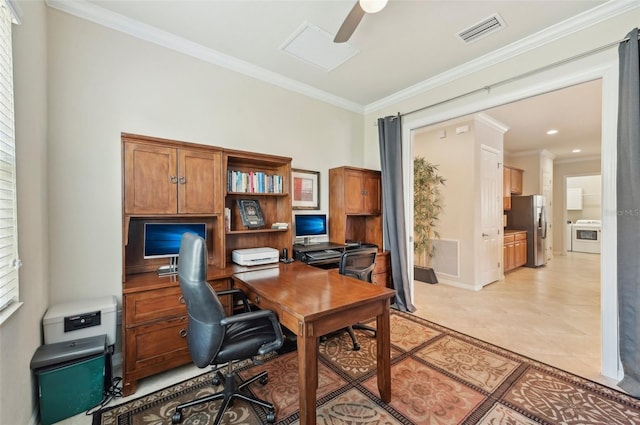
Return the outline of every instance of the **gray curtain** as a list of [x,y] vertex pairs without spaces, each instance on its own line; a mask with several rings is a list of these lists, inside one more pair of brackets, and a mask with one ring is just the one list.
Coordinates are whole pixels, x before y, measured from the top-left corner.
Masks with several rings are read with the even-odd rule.
[[617,168],[617,257],[620,357],[624,372],[624,377],[618,385],[634,397],[640,397],[640,86],[639,81],[640,77],[638,31],[637,27],[628,36],[628,40],[621,43],[619,47],[619,101],[618,124]]
[[402,158],[402,145],[401,118],[399,114],[397,117],[387,117],[378,119],[378,128],[381,164],[383,199],[383,236],[385,248],[390,251],[391,265],[394,288],[396,292],[395,307],[402,311],[414,312],[416,309],[412,302],[408,272],[406,241],[407,235],[405,221]]

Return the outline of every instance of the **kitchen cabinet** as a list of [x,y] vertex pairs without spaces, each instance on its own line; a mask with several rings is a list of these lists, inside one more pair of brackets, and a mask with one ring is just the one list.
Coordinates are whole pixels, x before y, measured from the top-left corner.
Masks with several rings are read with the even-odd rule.
[[504,263],[503,271],[506,272],[525,265],[527,261],[527,235],[526,231],[522,231],[506,230],[504,235],[503,258],[503,265]]
[[523,170],[515,168],[510,168],[510,189],[512,195],[521,195],[523,192]]
[[506,165],[503,169],[503,210],[508,212],[511,208],[511,185],[510,181],[511,175],[510,170]]
[[210,148],[201,150],[193,148],[179,148],[173,145],[153,144],[143,143],[123,138],[124,146],[124,212],[131,215],[152,214],[218,214],[222,212],[222,203],[220,195],[222,188],[221,152]]
[[511,209],[511,195],[521,195],[523,191],[523,170],[507,166],[503,166],[503,210],[507,211]]

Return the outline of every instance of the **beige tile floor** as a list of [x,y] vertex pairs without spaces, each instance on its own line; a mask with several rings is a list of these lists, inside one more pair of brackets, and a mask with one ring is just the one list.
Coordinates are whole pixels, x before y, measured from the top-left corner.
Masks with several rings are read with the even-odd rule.
[[535,268],[522,267],[507,273],[504,280],[493,283],[476,292],[441,284],[433,285],[415,281],[415,297],[416,315],[437,323],[606,385],[615,387],[615,381],[600,375],[601,355],[600,272],[600,256],[595,254],[571,252],[566,255],[556,256],[543,267]]
[[[419,282],[415,282],[415,304],[418,309],[415,314],[426,319],[587,378],[615,388],[615,382],[600,375],[600,256],[596,254],[570,253],[566,256],[556,256],[546,266],[534,269],[523,267],[508,273],[504,281],[493,283],[476,292],[441,284],[432,285]],[[110,405],[122,403],[205,372],[191,364],[139,381],[136,393],[130,397],[113,400]],[[88,425],[92,423],[91,417],[83,413],[58,422],[63,425]],[[114,374],[121,376],[121,372],[117,367]]]

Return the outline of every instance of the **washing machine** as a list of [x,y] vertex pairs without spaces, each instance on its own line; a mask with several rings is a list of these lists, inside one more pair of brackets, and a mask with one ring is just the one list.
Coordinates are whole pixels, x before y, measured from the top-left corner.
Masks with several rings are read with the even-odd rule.
[[572,228],[571,247],[573,252],[600,253],[601,237],[601,220],[593,220],[581,219],[572,224]]

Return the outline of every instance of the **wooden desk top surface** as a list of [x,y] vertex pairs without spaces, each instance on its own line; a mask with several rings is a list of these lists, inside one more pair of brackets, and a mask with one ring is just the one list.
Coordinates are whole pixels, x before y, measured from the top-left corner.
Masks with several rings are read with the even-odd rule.
[[267,300],[277,303],[283,310],[305,321],[312,321],[318,318],[354,307],[364,302],[389,299],[395,295],[395,291],[391,289],[358,280],[354,278],[341,275],[332,270],[319,269],[297,261],[289,264],[281,264],[275,268],[237,273],[233,276],[234,280],[245,284],[256,294]]

